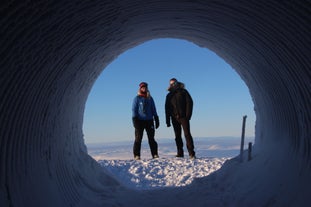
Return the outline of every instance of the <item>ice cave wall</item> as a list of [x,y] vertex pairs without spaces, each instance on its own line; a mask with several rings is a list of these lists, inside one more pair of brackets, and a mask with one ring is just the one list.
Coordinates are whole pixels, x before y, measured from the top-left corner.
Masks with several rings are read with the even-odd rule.
[[1,2],[0,15],[1,34],[0,107],[0,206],[86,206],[98,206],[102,204],[101,198],[117,184],[102,172],[97,164],[87,154],[83,138],[82,128],[85,103],[92,86],[103,69],[121,53],[148,40],[167,37],[185,39],[215,52],[234,68],[247,85],[254,102],[256,115],[256,145],[257,153],[263,152],[272,154],[277,146],[292,154],[299,163],[301,170],[310,170],[311,150],[311,135],[310,131],[311,117],[310,107],[311,103],[311,69],[311,34],[311,1],[250,1],[246,0],[230,1],[176,1],[145,0],[125,1],[118,0],[70,1],[7,1]]

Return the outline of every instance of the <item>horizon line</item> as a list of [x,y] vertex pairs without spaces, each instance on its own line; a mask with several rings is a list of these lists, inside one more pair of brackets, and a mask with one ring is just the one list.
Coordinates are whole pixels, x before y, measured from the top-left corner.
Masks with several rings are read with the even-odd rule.
[[[86,145],[103,144],[116,143],[127,142],[131,142],[134,140],[132,139],[128,139],[126,140],[117,140],[113,141],[109,140],[108,142],[108,140],[106,141],[104,140],[96,142],[85,142]],[[242,138],[239,136],[211,136],[209,137],[193,137],[193,139],[206,139],[217,138],[215,139],[224,138]],[[175,138],[173,137],[169,137],[171,138],[156,138],[156,142],[158,140],[171,140]],[[245,136],[245,139],[250,139],[255,138],[255,136]],[[143,139],[143,141],[148,139],[146,138],[147,139]]]

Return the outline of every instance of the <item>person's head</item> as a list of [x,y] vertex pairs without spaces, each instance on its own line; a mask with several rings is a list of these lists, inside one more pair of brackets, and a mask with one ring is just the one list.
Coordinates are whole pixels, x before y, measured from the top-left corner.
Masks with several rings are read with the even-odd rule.
[[172,91],[172,90],[176,89],[178,82],[176,78],[172,78],[171,80],[170,78],[169,84],[168,91]]
[[145,82],[141,82],[139,85],[139,91],[142,93],[146,93],[148,90],[148,84]]
[[175,86],[178,82],[176,78],[174,78],[170,79],[170,83],[169,81],[170,85],[171,86]]

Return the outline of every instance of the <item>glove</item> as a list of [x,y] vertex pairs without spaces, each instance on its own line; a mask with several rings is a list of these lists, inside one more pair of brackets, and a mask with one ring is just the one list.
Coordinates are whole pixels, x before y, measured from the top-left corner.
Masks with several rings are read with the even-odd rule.
[[138,118],[137,117],[133,117],[132,119],[134,128],[138,128]]
[[159,126],[159,117],[157,116],[154,117],[155,123],[155,128],[157,129]]

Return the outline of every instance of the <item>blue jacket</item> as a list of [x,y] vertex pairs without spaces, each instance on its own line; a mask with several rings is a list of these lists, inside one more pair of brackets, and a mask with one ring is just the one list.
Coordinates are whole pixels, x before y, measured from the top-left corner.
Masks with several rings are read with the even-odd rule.
[[140,120],[153,120],[154,116],[157,116],[157,113],[154,101],[152,97],[150,96],[146,98],[138,95],[134,98],[132,108],[132,116],[133,118],[136,117]]

